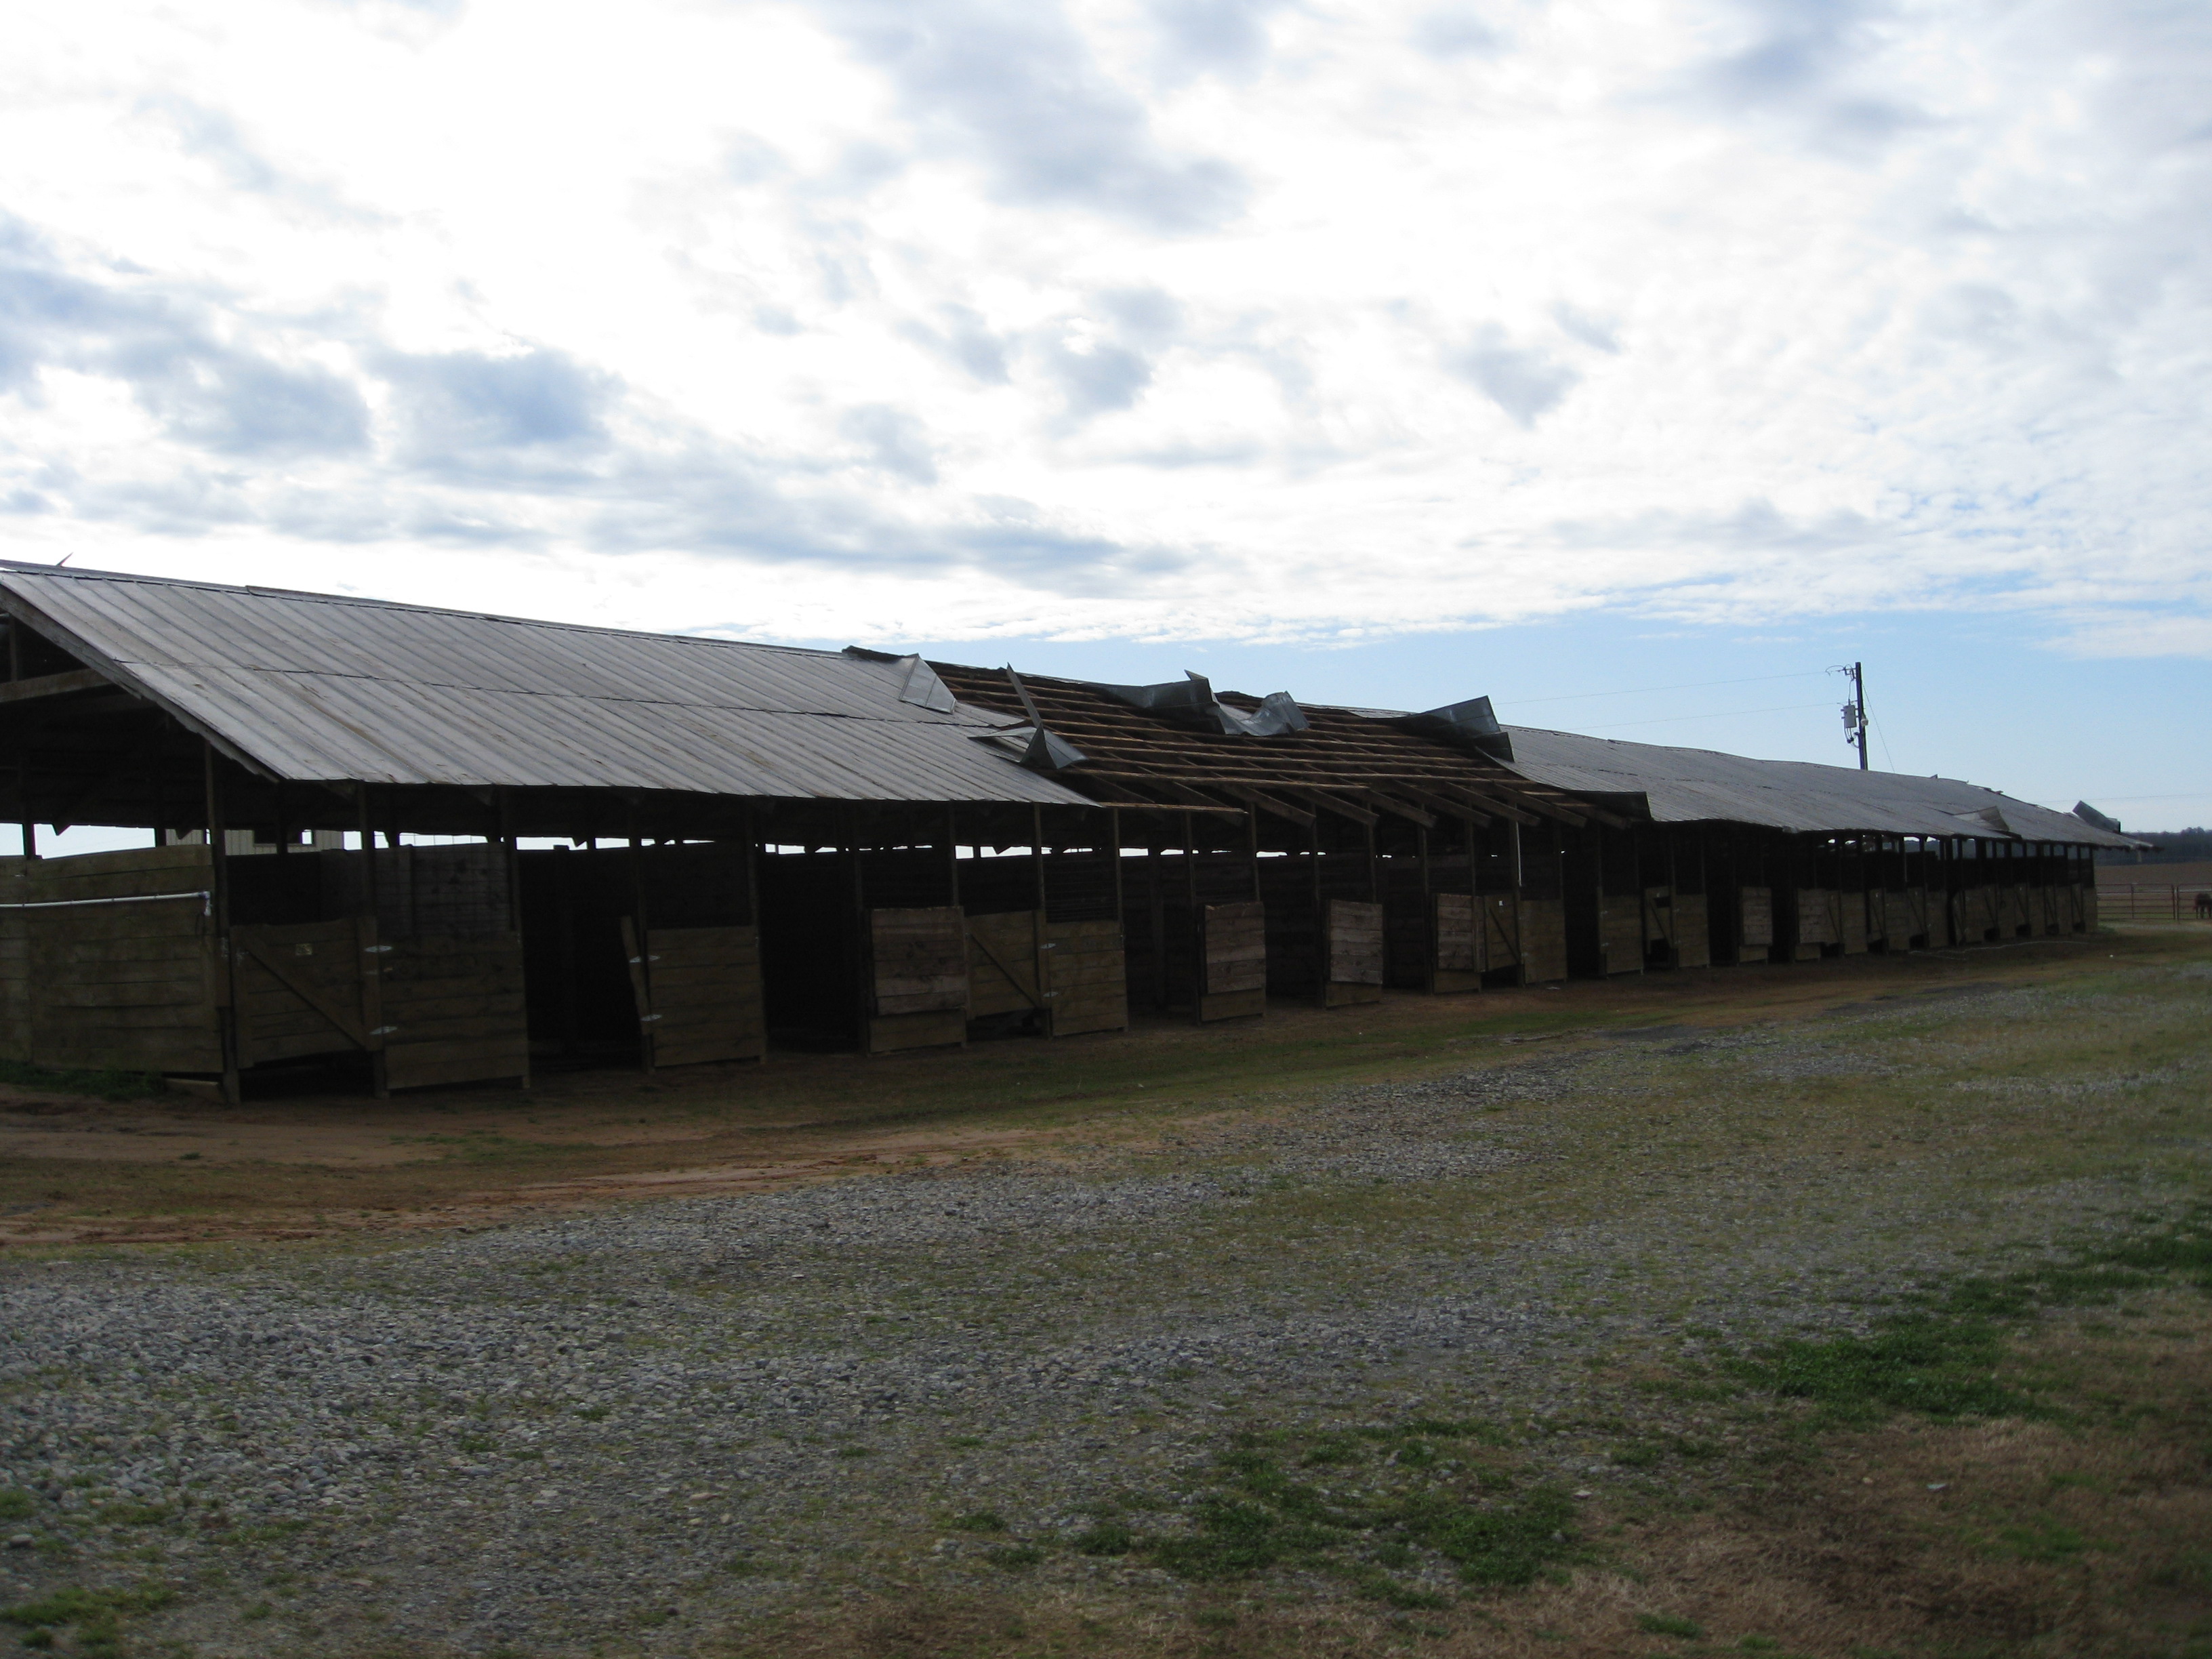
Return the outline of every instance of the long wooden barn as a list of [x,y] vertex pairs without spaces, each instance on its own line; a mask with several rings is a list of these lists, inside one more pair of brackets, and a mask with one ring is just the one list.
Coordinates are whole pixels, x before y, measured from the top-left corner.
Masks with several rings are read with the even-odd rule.
[[[1124,1028],[1133,1008],[1206,1020],[1262,1015],[1271,997],[1355,1004],[1395,988],[1444,994],[1589,975],[2037,937],[2094,927],[2093,848],[2129,842],[2085,823],[1968,786],[1499,727],[1483,699],[1416,714],[1219,693],[1196,676],[1166,686],[1109,686],[854,650],[830,653],[583,627],[316,594],[0,563],[9,656],[0,694],[0,812],[22,826],[25,856],[0,860],[0,1054],[43,1065],[241,1080],[301,1066],[352,1067],[372,1090],[527,1077],[532,1066],[759,1060],[772,1044],[884,1052],[1000,1034],[1060,1036]],[[146,831],[136,850],[40,858],[40,836],[73,824]]]

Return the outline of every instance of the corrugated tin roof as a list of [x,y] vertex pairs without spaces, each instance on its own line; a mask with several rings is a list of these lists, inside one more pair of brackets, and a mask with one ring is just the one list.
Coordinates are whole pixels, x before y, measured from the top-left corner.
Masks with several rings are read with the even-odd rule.
[[1528,778],[1579,793],[1643,795],[1656,822],[1726,821],[1802,832],[1867,832],[1926,836],[1967,836],[2120,847],[2136,844],[2075,817],[1966,782],[1800,762],[1759,760],[1709,750],[1662,746],[1527,727],[1507,726],[1513,747],[1512,769]]
[[1011,763],[973,736],[1004,721],[964,707],[943,714],[900,701],[908,668],[835,653],[571,625],[337,596],[0,562],[0,592],[30,610],[58,642],[273,776],[301,781],[481,786],[639,788],[773,799],[1088,805],[1085,797]]

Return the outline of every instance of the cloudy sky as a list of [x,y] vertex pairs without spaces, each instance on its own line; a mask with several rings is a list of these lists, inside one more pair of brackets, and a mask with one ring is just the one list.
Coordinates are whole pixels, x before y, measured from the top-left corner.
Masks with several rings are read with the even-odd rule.
[[1122,677],[1193,665],[1255,690],[1412,706],[1488,691],[1514,720],[1808,758],[1843,759],[1830,663],[1864,658],[1888,763],[1989,781],[2063,806],[2084,793],[2141,828],[2212,818],[2212,562],[2205,554],[2212,447],[2212,9],[2194,0],[228,0],[219,8],[81,1],[18,13],[0,76],[0,508],[13,556],[803,642],[923,643],[951,655]]

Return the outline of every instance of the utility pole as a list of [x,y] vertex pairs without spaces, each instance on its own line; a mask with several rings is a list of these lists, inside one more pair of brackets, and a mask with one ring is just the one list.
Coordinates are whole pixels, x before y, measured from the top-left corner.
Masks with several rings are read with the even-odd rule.
[[1853,693],[1852,700],[1842,706],[1842,714],[1847,746],[1856,747],[1860,770],[1869,770],[1867,719],[1864,696],[1863,664],[1856,662],[1848,665],[1838,665],[1829,672],[1850,675]]

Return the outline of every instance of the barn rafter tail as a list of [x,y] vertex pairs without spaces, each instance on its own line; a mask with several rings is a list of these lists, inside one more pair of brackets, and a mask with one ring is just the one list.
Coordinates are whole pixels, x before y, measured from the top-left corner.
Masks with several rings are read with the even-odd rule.
[[[1218,691],[1201,675],[1159,686],[1103,684],[854,649],[830,652],[582,626],[324,594],[0,562],[9,658],[0,691],[0,814],[23,826],[24,856],[0,860],[0,1052],[50,1066],[137,1068],[240,1087],[290,1067],[352,1068],[370,1089],[520,1078],[535,1066],[755,1060],[777,1044],[884,1051],[1014,1034],[1057,1036],[1123,1029],[1133,1007],[1206,1020],[1261,1015],[1271,998],[1357,1004],[1394,987],[1440,994],[1604,974],[1947,945],[2094,927],[2093,849],[2131,843],[2108,829],[1960,783],[1752,761],[1501,726],[1480,697],[1413,714]],[[73,824],[139,830],[149,847],[40,858],[40,834]]]

